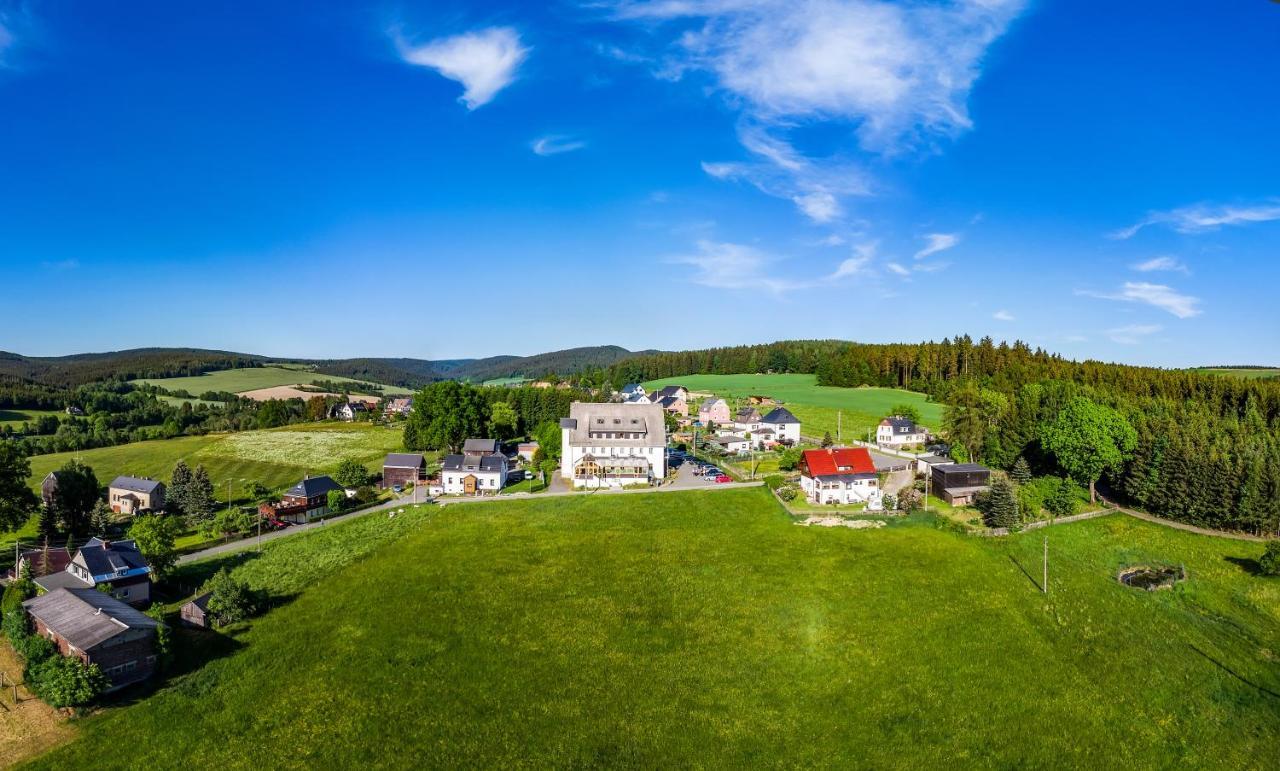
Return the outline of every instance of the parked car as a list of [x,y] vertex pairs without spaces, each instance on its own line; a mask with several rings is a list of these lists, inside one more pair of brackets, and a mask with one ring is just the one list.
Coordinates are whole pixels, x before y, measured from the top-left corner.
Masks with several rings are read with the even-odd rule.
[[392,487],[394,492],[398,494],[403,492],[404,489],[402,485],[397,484]]
[[725,474],[720,474],[715,477],[715,483],[728,483],[733,481],[731,477]]

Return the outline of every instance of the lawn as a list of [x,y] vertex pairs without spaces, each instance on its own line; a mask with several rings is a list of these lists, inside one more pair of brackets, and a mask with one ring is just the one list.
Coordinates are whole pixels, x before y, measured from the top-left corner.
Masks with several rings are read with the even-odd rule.
[[58,410],[41,410],[21,408],[0,409],[0,427],[8,426],[15,430],[20,430],[23,424],[29,422],[34,423],[39,417],[51,415],[62,417],[64,413]]
[[866,439],[868,430],[874,428],[893,406],[902,403],[914,405],[920,412],[924,425],[936,431],[941,428],[942,405],[931,401],[923,394],[899,389],[881,388],[843,388],[817,385],[815,376],[802,374],[744,374],[740,375],[692,375],[652,381],[644,384],[648,390],[678,384],[698,392],[711,392],[721,397],[738,399],[751,395],[766,395],[780,400],[801,422],[804,436],[820,437],[828,430],[835,438],[839,422],[841,439]]
[[[928,525],[929,519],[877,530],[798,528],[762,488],[725,491],[537,499],[421,508],[392,519],[376,515],[269,545],[263,555],[224,558],[239,574],[278,597],[275,609],[209,650],[210,660],[154,693],[77,723],[78,739],[37,761],[36,768],[672,767],[847,766],[868,767],[1255,767],[1272,765],[1280,735],[1280,581],[1250,575],[1260,545],[1198,536],[1116,515],[1003,539],[970,538]],[[1175,589],[1150,594],[1118,585],[1115,572],[1130,563],[1183,563],[1191,578]],[[1046,533],[1050,544],[1050,594],[1039,592],[1040,550]],[[192,584],[222,563],[215,561],[184,568]]]
[[[153,384],[169,390],[185,390],[196,396],[207,391],[222,391],[236,393],[271,387],[311,383],[324,380],[335,382],[361,382],[350,378],[313,372],[302,367],[282,366],[274,366],[214,371],[197,376],[141,379],[133,382]],[[385,384],[383,392],[387,394],[408,394],[410,390]]]
[[1203,373],[1216,374],[1245,379],[1259,379],[1280,378],[1280,368],[1269,367],[1271,368],[1198,368],[1194,371]]
[[368,424],[327,422],[315,424],[302,424],[275,429],[141,442],[82,451],[33,456],[31,482],[35,489],[47,473],[76,458],[92,467],[100,483],[105,484],[118,475],[147,476],[167,481],[177,460],[184,459],[191,468],[203,463],[215,485],[215,497],[226,501],[228,479],[232,481],[232,498],[240,500],[245,494],[239,480],[257,481],[279,491],[295,483],[306,473],[317,474],[333,471],[343,458],[356,458],[372,471],[379,470],[386,453],[402,449],[401,430]]

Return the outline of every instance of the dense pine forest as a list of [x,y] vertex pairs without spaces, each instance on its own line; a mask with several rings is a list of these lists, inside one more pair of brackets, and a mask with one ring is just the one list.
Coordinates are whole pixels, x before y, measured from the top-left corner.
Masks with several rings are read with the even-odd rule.
[[792,372],[815,373],[820,385],[900,387],[920,391],[949,406],[947,429],[978,460],[1007,470],[1022,456],[1041,472],[1062,473],[1062,461],[1044,446],[1045,433],[1069,403],[1081,398],[1117,411],[1136,433],[1136,443],[1116,468],[1101,479],[1104,490],[1123,501],[1168,518],[1203,526],[1273,533],[1280,529],[1280,382],[1089,361],[1077,362],[1019,343],[1007,344],[963,336],[920,344],[862,344],[833,341],[795,341],[644,356],[626,360],[606,370],[582,374],[580,380],[614,384],[696,373]]

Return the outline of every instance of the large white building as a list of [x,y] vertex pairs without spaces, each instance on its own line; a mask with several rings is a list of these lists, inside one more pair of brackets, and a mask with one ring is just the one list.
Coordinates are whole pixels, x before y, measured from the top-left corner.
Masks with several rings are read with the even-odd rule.
[[667,439],[663,408],[657,404],[575,402],[571,405],[570,416],[561,420],[562,438],[562,477],[577,487],[616,487],[662,481],[666,475],[666,451]]

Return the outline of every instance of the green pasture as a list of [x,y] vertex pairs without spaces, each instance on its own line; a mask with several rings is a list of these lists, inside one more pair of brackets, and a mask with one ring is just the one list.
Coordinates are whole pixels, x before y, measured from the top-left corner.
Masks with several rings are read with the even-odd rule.
[[[350,378],[313,372],[298,366],[272,366],[214,371],[196,376],[140,379],[132,382],[152,384],[170,390],[184,390],[196,396],[207,391],[239,393],[264,388],[311,383],[324,380],[341,383],[353,383],[362,382]],[[395,386],[384,385],[383,394],[409,394],[410,390]]]

